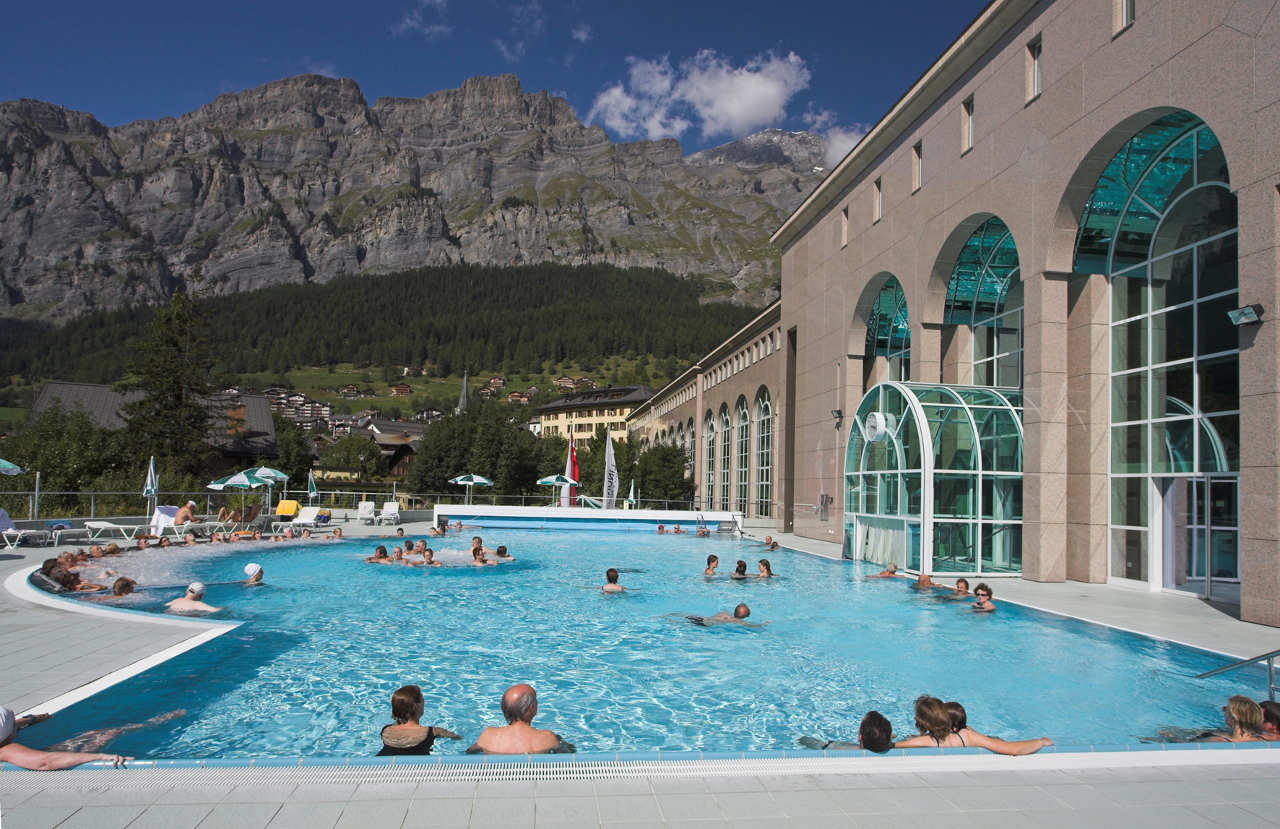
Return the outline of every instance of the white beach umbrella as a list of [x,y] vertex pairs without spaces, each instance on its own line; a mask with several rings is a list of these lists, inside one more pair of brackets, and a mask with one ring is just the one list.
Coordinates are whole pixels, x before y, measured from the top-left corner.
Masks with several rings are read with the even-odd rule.
[[466,503],[471,504],[472,488],[475,486],[492,486],[492,481],[482,476],[470,473],[468,473],[451,478],[449,483],[467,487]]
[[[579,482],[561,473],[552,475],[541,478],[536,481],[536,485],[543,486],[557,487],[566,486],[578,486]],[[553,505],[555,502],[555,492],[553,488]]]

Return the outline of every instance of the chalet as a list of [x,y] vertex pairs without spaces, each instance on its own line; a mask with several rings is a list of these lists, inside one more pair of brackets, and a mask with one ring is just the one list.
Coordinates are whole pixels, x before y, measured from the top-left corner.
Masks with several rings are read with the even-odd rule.
[[406,383],[401,382],[396,384],[391,387],[391,393],[393,397],[408,397],[412,392],[412,388]]
[[339,390],[340,396],[346,399],[354,399],[361,396],[361,389],[355,384],[349,383],[342,386]]

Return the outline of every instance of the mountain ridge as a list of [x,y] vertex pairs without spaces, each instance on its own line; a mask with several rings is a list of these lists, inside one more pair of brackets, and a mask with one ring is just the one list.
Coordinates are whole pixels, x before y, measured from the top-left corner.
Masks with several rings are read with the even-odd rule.
[[720,299],[755,305],[775,298],[779,256],[767,237],[821,178],[822,138],[772,129],[685,157],[675,139],[614,143],[600,126],[583,125],[564,98],[523,89],[516,75],[478,77],[419,98],[380,97],[370,105],[355,80],[301,75],[222,95],[186,114],[107,127],[90,114],[31,99],[0,102],[0,315],[65,321],[84,311],[158,302],[179,288],[217,295],[276,285],[445,264],[518,265],[551,262],[661,268],[682,275],[706,275],[723,284]]

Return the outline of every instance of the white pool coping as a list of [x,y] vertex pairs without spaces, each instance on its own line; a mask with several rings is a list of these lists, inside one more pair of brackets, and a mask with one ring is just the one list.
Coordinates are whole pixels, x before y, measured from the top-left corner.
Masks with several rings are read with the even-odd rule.
[[82,615],[182,628],[189,628],[197,632],[187,639],[106,674],[99,678],[23,711],[20,715],[39,713],[54,713],[201,645],[238,627],[242,622],[229,622],[165,616],[148,612],[92,605],[86,602],[63,598],[34,587],[29,580],[30,575],[41,568],[32,566],[13,571],[4,581],[4,588],[16,598],[36,604]]

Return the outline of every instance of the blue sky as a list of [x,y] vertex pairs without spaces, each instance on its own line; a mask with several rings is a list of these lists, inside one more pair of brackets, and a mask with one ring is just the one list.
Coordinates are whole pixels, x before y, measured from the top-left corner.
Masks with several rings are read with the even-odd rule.
[[985,5],[987,0],[784,0],[701,3],[655,0],[639,3],[603,3],[575,0],[369,0],[364,2],[229,0],[214,5],[148,0],[119,4],[68,0],[56,3],[12,3],[5,12],[6,46],[0,54],[0,100],[31,96],[92,113],[109,125],[188,112],[223,92],[249,88],[280,77],[311,72],[356,79],[370,104],[379,96],[417,96],[455,86],[471,75],[516,73],[527,91],[546,90],[565,96],[581,118],[603,125],[616,140],[675,136],[689,153],[771,126],[821,131],[845,145],[876,120]]

